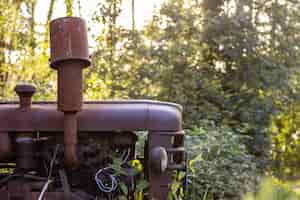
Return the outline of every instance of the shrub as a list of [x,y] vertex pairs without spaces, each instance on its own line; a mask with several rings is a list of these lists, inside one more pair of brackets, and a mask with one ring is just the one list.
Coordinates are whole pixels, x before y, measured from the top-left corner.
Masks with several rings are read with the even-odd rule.
[[241,199],[246,192],[254,189],[254,184],[257,180],[256,165],[252,156],[248,152],[244,142],[250,138],[236,134],[229,128],[225,126],[216,126],[214,122],[208,121],[201,121],[201,128],[195,128],[191,130],[187,131],[186,146],[188,153],[189,160],[188,186],[187,199],[208,200],[215,199],[228,199],[232,200],[237,199]]
[[300,196],[298,195],[294,192],[289,184],[284,184],[274,179],[269,178],[267,179],[266,179],[262,182],[261,187],[259,191],[256,195],[252,194],[248,194],[244,199],[245,200],[299,200],[300,198]]

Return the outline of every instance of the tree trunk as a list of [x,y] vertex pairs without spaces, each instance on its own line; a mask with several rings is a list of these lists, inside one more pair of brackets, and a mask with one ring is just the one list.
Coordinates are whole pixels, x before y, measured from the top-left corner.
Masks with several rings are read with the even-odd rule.
[[29,43],[29,49],[30,55],[31,57],[35,56],[36,41],[35,40],[35,15],[36,1],[32,1],[28,3],[28,9],[31,16],[29,19],[30,29],[30,33],[29,38],[30,36]]
[[132,16],[132,30],[134,33],[135,27],[135,0],[131,0],[132,14],[131,12]]
[[49,24],[52,18],[55,2],[55,0],[51,0],[49,6],[47,17],[47,20],[45,26],[44,44],[43,47],[43,54],[46,54],[46,50],[48,49],[49,45]]

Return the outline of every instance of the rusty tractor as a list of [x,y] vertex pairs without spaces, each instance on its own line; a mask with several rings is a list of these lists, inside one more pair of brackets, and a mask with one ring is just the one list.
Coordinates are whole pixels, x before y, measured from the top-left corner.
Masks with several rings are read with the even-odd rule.
[[[164,102],[144,100],[98,101],[83,101],[82,89],[83,77],[82,71],[91,64],[89,55],[86,23],[83,19],[76,17],[64,17],[53,20],[50,24],[50,67],[57,71],[58,88],[57,97],[57,102],[31,102],[36,89],[33,85],[25,84],[16,86],[15,91],[19,97],[19,102],[0,102],[0,200],[67,200],[113,199],[118,190],[120,180],[124,181],[129,187],[128,199],[133,192],[136,178],[130,175],[130,167],[127,162],[136,158],[135,151],[138,132],[142,131],[147,134],[145,142],[144,155],[141,159],[146,180],[149,184],[144,199],[166,200],[172,181],[172,176],[175,170],[185,170],[185,151],[183,146],[184,134],[182,127],[182,107],[176,104]],[[112,162],[111,155],[119,156],[121,161],[121,167],[128,171],[127,175],[118,176],[113,168],[108,164]]]

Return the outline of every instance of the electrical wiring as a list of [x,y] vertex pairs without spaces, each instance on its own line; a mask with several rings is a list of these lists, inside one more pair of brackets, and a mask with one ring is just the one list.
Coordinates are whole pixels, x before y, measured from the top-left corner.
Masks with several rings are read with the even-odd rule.
[[[107,193],[111,193],[116,190],[118,186],[118,182],[117,177],[112,167],[104,167],[106,168],[99,169],[95,175],[95,181],[98,187],[102,192]],[[122,160],[121,165],[125,164],[128,160],[130,153],[130,149],[127,149],[129,150],[123,152],[121,156]]]
[[49,178],[43,187],[41,192],[38,198],[38,200],[43,200],[44,193],[47,191],[49,184],[53,181],[50,179]]
[[121,162],[122,165],[126,163],[128,160],[130,153],[130,149],[126,150],[128,151],[123,152],[121,157],[122,159],[122,164]]
[[[118,186],[118,182],[114,173],[110,173],[110,171],[114,172],[113,171],[111,167],[105,167],[107,168],[100,169],[95,175],[95,180],[97,184],[99,189],[103,192],[106,193],[110,193],[116,190],[117,186]],[[104,181],[104,177],[105,178],[109,180],[110,180],[110,184],[106,183],[105,185]]]

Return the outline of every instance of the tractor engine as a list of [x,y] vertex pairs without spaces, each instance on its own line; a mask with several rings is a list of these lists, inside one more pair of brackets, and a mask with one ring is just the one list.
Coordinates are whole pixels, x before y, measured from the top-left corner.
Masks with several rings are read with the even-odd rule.
[[[58,83],[57,102],[32,102],[32,98],[37,89],[32,85],[27,84],[17,85],[15,91],[19,97],[19,102],[0,102],[0,200],[84,200],[118,199],[118,195],[122,193],[121,183],[126,186],[128,191],[125,195],[128,199],[133,199],[133,195],[136,188],[138,176],[143,176],[149,184],[144,193],[144,199],[166,200],[171,186],[174,171],[186,169],[185,158],[185,151],[183,145],[184,133],[182,129],[182,107],[176,104],[164,102],[144,100],[98,101],[83,101],[82,93],[83,77],[83,70],[91,64],[89,56],[86,24],[83,19],[76,17],[65,17],[53,20],[50,24],[50,67],[56,71]],[[137,158],[136,151],[137,135],[141,132],[147,133],[144,148],[144,156]],[[132,162],[138,160],[144,168],[137,176]]]

